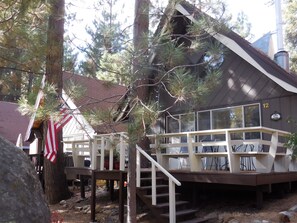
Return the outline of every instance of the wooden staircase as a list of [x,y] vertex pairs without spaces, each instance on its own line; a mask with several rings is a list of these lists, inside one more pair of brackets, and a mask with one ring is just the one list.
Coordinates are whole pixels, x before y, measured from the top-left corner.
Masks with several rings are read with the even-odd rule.
[[[156,194],[157,204],[152,206],[152,188],[151,184],[152,180],[150,171],[142,171],[141,174],[141,179],[140,177],[141,182],[140,187],[137,188],[137,194],[139,198],[140,198],[156,217],[156,219],[161,219],[157,222],[169,222],[169,215],[170,217],[169,210],[169,187],[168,182],[165,178],[161,177],[156,177]],[[176,223],[194,223],[205,222],[208,220],[204,218],[197,218],[196,216],[197,210],[192,208],[188,201],[182,199],[181,194],[175,192],[176,208]]]

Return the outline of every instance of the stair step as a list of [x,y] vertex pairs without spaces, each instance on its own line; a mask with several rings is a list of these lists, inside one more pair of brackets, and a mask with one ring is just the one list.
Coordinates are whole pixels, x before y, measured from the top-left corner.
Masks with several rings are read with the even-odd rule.
[[[168,202],[166,203],[162,203],[155,205],[158,209],[159,208],[169,207],[169,203]],[[176,201],[176,206],[180,205],[184,205],[190,203],[187,201]]]
[[[143,190],[152,189],[152,186],[140,186],[142,187],[138,187],[138,189]],[[168,188],[168,185],[156,185],[157,190],[159,188]]]
[[[193,214],[197,212],[197,210],[191,209],[188,209],[184,210],[176,211],[176,215],[177,217],[185,215]],[[167,218],[169,218],[169,213],[165,213],[163,214],[160,215]]]
[[[141,181],[150,181],[153,179],[150,177],[143,177],[145,178],[140,178]],[[161,177],[156,177],[156,180],[162,180],[165,178]]]
[[[169,197],[169,193],[164,193],[162,194],[156,194],[156,197],[159,198],[165,197]],[[145,197],[152,198],[152,195],[144,195]],[[181,195],[178,193],[174,194],[177,195]]]
[[186,220],[178,223],[201,223],[206,222],[210,219],[204,218],[194,218],[196,219]]

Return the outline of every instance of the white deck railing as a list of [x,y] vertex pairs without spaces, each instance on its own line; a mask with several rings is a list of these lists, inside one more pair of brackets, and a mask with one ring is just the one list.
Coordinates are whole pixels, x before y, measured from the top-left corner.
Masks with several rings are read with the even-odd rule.
[[[117,157],[117,162],[119,162],[119,169],[124,171],[126,162],[127,148],[127,144],[124,138],[125,132],[119,133],[105,134],[95,135],[90,139],[72,139],[68,137],[63,141],[65,149],[65,152],[70,152],[73,158],[74,167],[84,167],[85,160],[90,160],[91,164],[91,169],[95,169],[104,170],[104,169],[113,170],[114,166],[115,157]],[[108,163],[108,167],[104,166],[105,162]]]
[[152,205],[157,205],[156,182],[156,168],[164,174],[168,178],[169,196],[169,219],[170,223],[175,223],[176,221],[176,212],[175,189],[175,185],[179,186],[182,184],[175,178],[165,169],[149,155],[142,149],[138,146],[136,146],[137,150],[136,159],[137,159],[136,176],[136,181],[137,187],[141,186],[140,181],[141,181],[140,177],[141,173],[141,163],[140,154],[141,154],[149,160],[151,164],[151,173],[152,181],[151,179],[152,191]]
[[[122,132],[123,133],[109,134],[104,134],[96,135],[91,139],[72,139],[68,137],[67,140],[63,141],[65,147],[67,152],[71,152],[73,158],[74,166],[77,167],[84,167],[84,161],[88,158],[91,162],[91,169],[95,169],[104,170],[104,169],[113,170],[114,154],[116,152],[118,153],[120,162],[119,169],[124,171],[126,162],[127,152],[128,146],[126,133]],[[156,184],[156,169],[160,170],[164,175],[168,177],[169,186],[169,211],[170,223],[175,223],[176,221],[175,189],[175,185],[181,186],[181,183],[176,179],[165,169],[150,156],[137,145],[137,166],[136,170],[137,180],[136,178],[137,187],[140,187],[140,170],[141,172],[140,153],[150,161],[152,166],[151,170],[152,182],[152,205],[157,205]],[[107,168],[103,165],[107,158],[109,162],[109,167]]]
[[[264,127],[250,127],[248,128],[226,129],[195,131],[191,132],[171,133],[152,135],[148,136],[152,143],[150,148],[155,149],[158,162],[166,169],[183,168],[183,167],[172,164],[174,160],[185,160],[186,166],[190,171],[200,171],[208,169],[213,170],[227,170],[233,173],[241,172],[243,170],[254,170],[258,172],[272,172],[270,171],[280,172],[289,170],[289,165],[291,150],[285,147],[286,137],[291,133],[283,131]],[[244,166],[244,162],[248,162],[253,166],[248,168]]]

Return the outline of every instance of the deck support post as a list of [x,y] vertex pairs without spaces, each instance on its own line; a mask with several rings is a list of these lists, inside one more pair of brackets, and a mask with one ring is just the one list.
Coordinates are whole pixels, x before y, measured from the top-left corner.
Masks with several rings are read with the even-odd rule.
[[260,209],[263,207],[263,193],[262,188],[261,186],[257,186],[256,189],[256,206],[259,210]]
[[91,222],[96,222],[95,216],[96,200],[96,182],[95,173],[93,169],[91,177]]
[[85,184],[84,186],[85,182],[84,183],[85,179],[83,175],[81,175],[79,176],[80,180],[80,190],[81,198],[83,198],[84,200],[85,196]]
[[124,174],[121,170],[120,172],[119,181],[119,219],[120,223],[124,223]]
[[96,170],[92,170],[91,177],[92,182],[91,183],[91,222],[94,223],[96,222],[95,209],[96,211],[96,180],[99,179],[103,179],[108,180],[114,182],[112,181],[118,180],[119,182],[119,221],[120,223],[124,223],[124,195],[125,197],[124,188],[124,182],[126,179],[126,172],[122,171],[114,170],[110,171],[106,170],[100,171]]

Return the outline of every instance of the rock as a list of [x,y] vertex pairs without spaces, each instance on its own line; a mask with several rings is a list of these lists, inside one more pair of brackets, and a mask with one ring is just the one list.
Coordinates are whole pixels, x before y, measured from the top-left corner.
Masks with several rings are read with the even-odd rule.
[[297,205],[294,206],[289,209],[290,212],[297,212]]
[[0,177],[1,181],[0,186],[0,222],[9,222],[38,223],[46,223],[50,222],[51,214],[48,206],[45,200],[42,188],[33,165],[27,155],[21,150],[0,136]]
[[290,219],[292,217],[292,213],[288,211],[282,211],[284,212],[280,212],[278,215],[278,217],[279,223],[287,223],[291,222]]
[[102,211],[102,209],[100,205],[96,205],[95,209],[95,213]]
[[241,223],[237,220],[235,219],[231,219],[233,220],[228,221],[228,223]]
[[91,206],[89,205],[85,205],[84,207],[83,205],[82,211],[85,215],[86,214],[91,210]]
[[77,211],[82,211],[83,209],[83,208],[79,206],[75,206],[74,209]]
[[61,200],[59,204],[63,206],[64,205],[66,204],[66,200]]
[[217,223],[224,222],[223,218],[222,216],[218,216],[220,215],[216,212],[212,212],[203,217],[207,223]]

